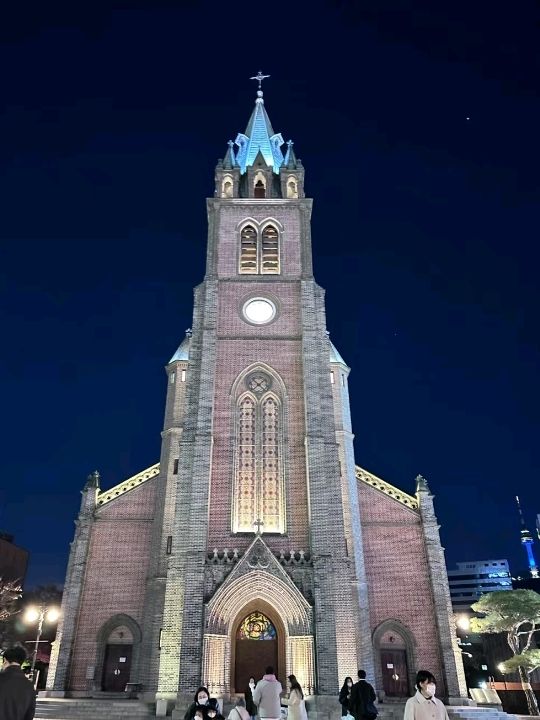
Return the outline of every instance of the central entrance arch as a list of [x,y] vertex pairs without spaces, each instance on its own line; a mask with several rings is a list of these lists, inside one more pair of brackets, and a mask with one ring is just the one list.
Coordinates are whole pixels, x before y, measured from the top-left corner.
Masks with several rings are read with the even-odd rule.
[[259,679],[267,666],[272,666],[277,672],[278,658],[278,642],[276,628],[266,615],[256,611],[247,615],[241,622],[236,633],[235,672],[235,684],[236,692],[240,692],[247,687],[250,676]]
[[286,670],[286,632],[280,617],[268,603],[262,600],[255,600],[243,607],[238,613],[232,627],[231,658],[231,689],[232,693],[240,694],[245,692],[250,677],[254,677],[256,681],[261,679],[268,665],[273,666],[276,676],[284,685]]

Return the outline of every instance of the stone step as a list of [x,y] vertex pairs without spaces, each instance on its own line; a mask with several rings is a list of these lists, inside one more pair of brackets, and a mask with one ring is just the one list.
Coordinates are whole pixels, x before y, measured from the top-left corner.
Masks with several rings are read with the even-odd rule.
[[136,700],[103,700],[81,699],[59,699],[37,698],[35,718],[39,720],[104,720],[145,720],[156,716],[152,706],[141,703]]

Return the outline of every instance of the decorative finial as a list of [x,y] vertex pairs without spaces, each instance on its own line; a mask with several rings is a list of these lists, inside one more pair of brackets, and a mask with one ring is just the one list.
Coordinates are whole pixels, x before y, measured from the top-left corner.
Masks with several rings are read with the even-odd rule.
[[427,481],[423,476],[419,474],[416,478],[416,491],[419,492],[425,492],[429,493],[430,491]]
[[234,142],[231,140],[230,139],[227,143],[229,147],[230,148],[232,149],[234,145]]
[[185,330],[186,337],[191,338],[192,336],[192,330],[193,329],[189,328]]
[[287,141],[287,144],[289,148],[290,149],[294,143],[291,139]]
[[261,92],[262,81],[270,77],[270,75],[264,75],[260,70],[257,75],[250,78],[250,79],[258,81],[258,89],[261,93],[261,94],[257,93],[259,97],[262,97],[262,91]]

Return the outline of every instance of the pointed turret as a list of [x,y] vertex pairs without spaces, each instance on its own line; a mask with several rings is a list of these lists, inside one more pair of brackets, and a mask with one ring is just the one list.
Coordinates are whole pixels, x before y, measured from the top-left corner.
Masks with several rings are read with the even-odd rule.
[[232,140],[228,140],[228,149],[222,164],[223,169],[230,170],[237,166],[237,164],[233,148],[234,144]]
[[284,168],[291,170],[297,169],[298,163],[294,150],[294,144],[292,140],[287,141],[287,149],[283,165]]
[[192,334],[191,329],[187,329],[185,337],[172,357],[169,362],[169,364],[178,361],[189,361],[189,352]]
[[526,553],[530,572],[532,577],[539,577],[539,572],[538,567],[536,563],[533,551],[533,547],[534,541],[532,535],[526,526],[519,498],[520,497],[516,496],[516,501],[520,518],[521,528],[520,534],[521,536],[521,543],[525,549]]

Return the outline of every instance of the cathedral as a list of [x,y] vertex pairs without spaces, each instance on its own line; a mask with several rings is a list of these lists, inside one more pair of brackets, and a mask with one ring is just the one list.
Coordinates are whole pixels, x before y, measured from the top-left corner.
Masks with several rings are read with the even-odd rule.
[[214,695],[226,699],[245,690],[250,676],[261,677],[267,665],[273,665],[282,683],[293,672],[311,700],[311,710],[338,707],[336,695],[345,678],[364,667],[381,700],[410,696],[418,668],[431,670],[439,681],[439,694],[455,704],[467,697],[460,652],[457,645],[443,553],[431,493],[425,479],[418,475],[413,495],[401,490],[355,463],[348,389],[349,367],[328,337],[323,289],[314,280],[310,227],[312,200],[305,195],[304,168],[292,145],[272,129],[259,81],[255,105],[244,133],[239,133],[215,168],[215,194],[207,200],[208,230],[205,279],[195,288],[192,326],[166,366],[166,397],[160,461],[109,489],[101,489],[99,472],[90,475],[84,488],[67,570],[62,615],[49,670],[48,695],[77,697],[125,691],[126,685],[144,699],[155,703],[159,715],[180,707],[201,683]]

